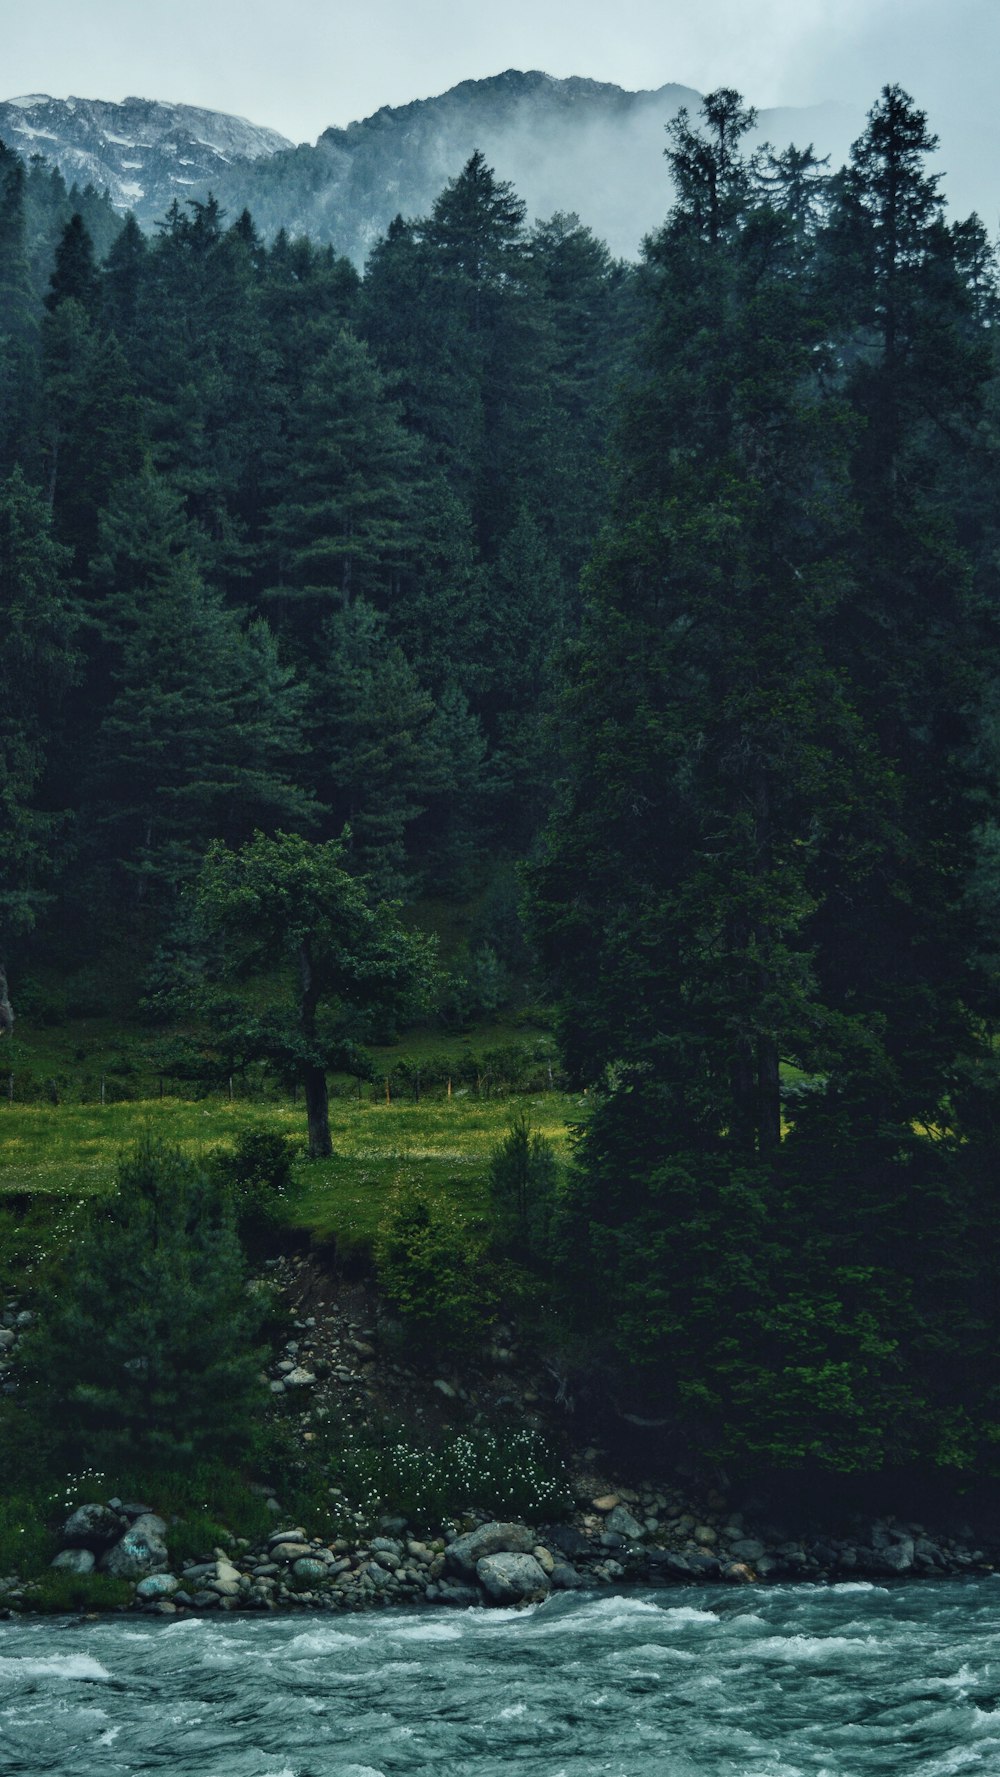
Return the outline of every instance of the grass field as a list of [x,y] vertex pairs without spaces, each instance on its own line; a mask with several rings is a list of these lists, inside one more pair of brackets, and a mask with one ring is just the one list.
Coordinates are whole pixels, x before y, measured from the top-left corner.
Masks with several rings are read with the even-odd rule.
[[[287,1215],[292,1226],[351,1250],[370,1246],[388,1198],[399,1183],[412,1182],[463,1219],[485,1212],[488,1158],[518,1110],[565,1155],[571,1126],[585,1115],[586,1099],[556,1091],[477,1091],[475,1057],[520,1047],[535,1058],[545,1040],[538,1032],[495,1025],[461,1038],[417,1033],[403,1044],[377,1052],[378,1065],[391,1080],[391,1102],[386,1102],[384,1079],[359,1089],[346,1080],[335,1081],[331,1100],[332,1160],[305,1160],[305,1109],[271,1087],[264,1091],[237,1080],[235,1094],[164,1091],[149,1065],[146,1031],[92,1021],[77,1026],[23,1031],[16,1044],[5,1044],[0,1066],[14,1073],[14,1097],[0,1093],[0,1203],[32,1201],[30,1252],[66,1236],[78,1205],[112,1189],[120,1156],[142,1138],[163,1139],[197,1160],[233,1143],[246,1130],[262,1128],[285,1135],[299,1154],[295,1167],[296,1188]],[[451,1095],[439,1080],[415,1097],[412,1070],[424,1068],[440,1077],[442,1060],[455,1074]],[[129,1085],[129,1096],[98,1098],[103,1074]],[[50,1075],[53,1083],[51,1099],[36,1089]],[[30,1080],[36,1090],[19,1097],[21,1083]],[[24,1252],[25,1227],[15,1245]]]

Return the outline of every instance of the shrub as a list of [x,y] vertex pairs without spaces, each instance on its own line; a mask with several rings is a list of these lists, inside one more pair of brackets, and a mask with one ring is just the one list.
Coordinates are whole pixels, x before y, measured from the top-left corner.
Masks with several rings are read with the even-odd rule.
[[126,1606],[132,1600],[133,1588],[129,1582],[103,1573],[76,1574],[55,1568],[34,1581],[24,1594],[24,1608],[37,1613],[54,1614],[74,1611],[107,1610]]
[[211,1160],[215,1175],[231,1195],[240,1235],[245,1240],[259,1240],[282,1222],[292,1190],[292,1155],[289,1144],[282,1135],[265,1129],[250,1129],[240,1133],[232,1150],[218,1150]]
[[489,1191],[497,1241],[501,1247],[523,1258],[540,1258],[545,1251],[556,1198],[558,1167],[552,1145],[538,1132],[532,1132],[525,1112],[519,1111],[512,1117],[507,1136],[493,1149],[489,1169]]
[[411,1334],[427,1347],[453,1347],[479,1342],[496,1313],[496,1289],[485,1253],[485,1243],[462,1222],[444,1219],[414,1187],[404,1186],[395,1192],[376,1240],[376,1265],[380,1289],[402,1318]]
[[387,1436],[381,1445],[346,1445],[335,1467],[343,1511],[355,1528],[369,1528],[380,1512],[399,1513],[412,1525],[432,1530],[475,1509],[501,1517],[535,1520],[558,1518],[569,1510],[572,1500],[564,1466],[538,1434],[521,1428],[497,1431],[477,1429],[453,1433],[434,1446],[418,1443],[406,1432]]

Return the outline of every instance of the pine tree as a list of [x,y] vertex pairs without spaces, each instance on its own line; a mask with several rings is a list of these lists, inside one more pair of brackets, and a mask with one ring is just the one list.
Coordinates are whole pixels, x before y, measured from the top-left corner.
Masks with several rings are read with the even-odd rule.
[[262,1311],[250,1294],[231,1207],[218,1185],[175,1151],[148,1142],[120,1163],[115,1194],[97,1204],[81,1237],[75,1240],[63,1289],[49,1301],[39,1330],[26,1342],[25,1359],[30,1377],[27,1406],[43,1409],[56,1430],[71,1467],[129,1465],[157,1474],[182,1462],[245,1453],[261,1399],[259,1335]]

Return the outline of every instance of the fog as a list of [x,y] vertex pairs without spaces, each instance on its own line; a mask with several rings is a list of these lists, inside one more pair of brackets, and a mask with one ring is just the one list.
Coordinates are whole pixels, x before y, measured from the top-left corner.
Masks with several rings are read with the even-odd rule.
[[[956,209],[979,208],[992,227],[1000,201],[993,166],[1000,161],[1000,138],[993,87],[1000,49],[1000,5],[987,0],[841,0],[704,0],[695,8],[686,0],[507,0],[504,8],[472,8],[466,0],[205,0],[93,0],[84,8],[75,0],[0,0],[4,46],[2,98],[29,92],[121,99],[130,93],[234,112],[279,130],[294,141],[313,140],[323,129],[511,67],[584,75],[637,91],[674,82],[703,92],[721,84],[737,86],[760,109],[837,102],[859,120],[886,81],[899,81],[912,93],[943,140],[940,162]],[[603,143],[595,138],[586,175],[601,184]]]

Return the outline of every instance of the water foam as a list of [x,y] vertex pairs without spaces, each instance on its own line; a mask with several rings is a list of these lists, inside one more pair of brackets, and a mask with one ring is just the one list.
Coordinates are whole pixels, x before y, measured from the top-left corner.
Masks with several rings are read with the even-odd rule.
[[48,1678],[94,1682],[110,1680],[112,1675],[99,1661],[85,1654],[43,1656],[39,1658],[23,1657],[0,1657],[0,1677],[21,1678]]

